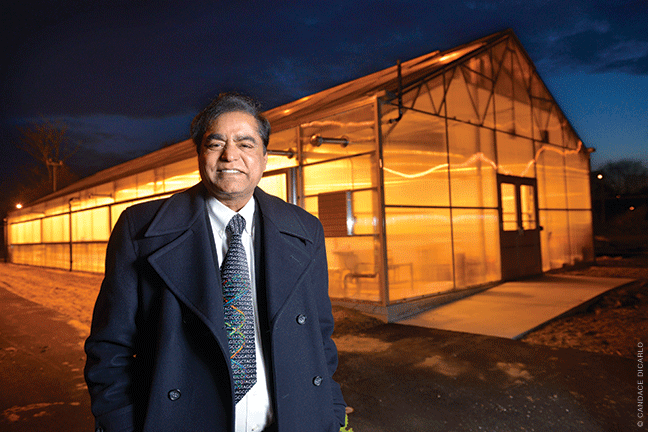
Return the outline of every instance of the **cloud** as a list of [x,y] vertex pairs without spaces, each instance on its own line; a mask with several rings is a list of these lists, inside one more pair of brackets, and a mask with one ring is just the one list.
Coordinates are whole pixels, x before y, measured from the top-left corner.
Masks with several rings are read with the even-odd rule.
[[648,8],[635,14],[622,13],[618,10],[621,5],[612,5],[608,8],[602,7],[585,7],[583,3],[576,3],[574,7],[574,13],[562,18],[558,18],[548,27],[539,32],[538,36],[532,39],[531,47],[537,57],[535,65],[556,72],[562,69],[577,70],[593,73],[610,72],[616,71],[639,75],[648,74],[648,34],[644,31],[637,31],[637,20],[648,19]]

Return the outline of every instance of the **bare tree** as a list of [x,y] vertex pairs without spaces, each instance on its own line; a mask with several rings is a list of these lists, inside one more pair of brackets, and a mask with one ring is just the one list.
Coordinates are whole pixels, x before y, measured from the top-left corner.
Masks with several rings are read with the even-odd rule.
[[20,129],[22,135],[21,140],[21,148],[31,155],[45,166],[48,174],[49,181],[52,187],[52,191],[56,191],[59,185],[59,180],[60,176],[63,171],[69,171],[65,165],[66,161],[78,150],[78,146],[73,146],[66,137],[67,126],[47,120],[43,118],[39,122],[35,122],[28,126]]

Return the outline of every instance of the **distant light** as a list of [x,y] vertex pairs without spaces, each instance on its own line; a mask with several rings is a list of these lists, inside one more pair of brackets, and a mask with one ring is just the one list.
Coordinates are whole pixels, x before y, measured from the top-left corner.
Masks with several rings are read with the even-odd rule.
[[602,179],[603,177],[603,175],[602,174],[598,174],[597,177],[598,179]]
[[16,204],[16,208],[18,209],[22,209],[23,205],[21,203],[17,203],[19,204]]
[[634,206],[630,206],[629,209],[631,211],[635,210],[635,207]]

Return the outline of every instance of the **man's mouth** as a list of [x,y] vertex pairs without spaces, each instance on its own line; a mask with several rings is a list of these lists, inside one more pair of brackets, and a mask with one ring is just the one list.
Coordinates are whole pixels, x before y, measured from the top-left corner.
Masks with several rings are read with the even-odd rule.
[[241,171],[234,169],[221,169],[217,171],[220,173],[242,173]]

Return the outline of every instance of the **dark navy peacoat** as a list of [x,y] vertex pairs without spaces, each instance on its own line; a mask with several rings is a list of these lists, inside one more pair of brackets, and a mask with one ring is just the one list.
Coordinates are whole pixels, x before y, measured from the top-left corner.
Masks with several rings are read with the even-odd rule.
[[[166,199],[138,204],[125,210],[116,224],[107,248],[105,277],[95,306],[91,332],[85,346],[87,357],[85,372],[97,428],[106,432],[141,431],[229,432],[233,430],[234,414],[233,391],[226,333],[224,329],[222,292],[212,234],[205,206],[206,189],[200,184]],[[319,220],[302,209],[267,194],[257,188],[255,194],[261,230],[257,232],[260,263],[257,282],[267,362],[271,381],[274,416],[279,432],[337,432],[344,421],[345,404],[339,386],[332,377],[337,365],[337,351],[331,336],[334,326],[328,290],[328,279],[323,230]]]

